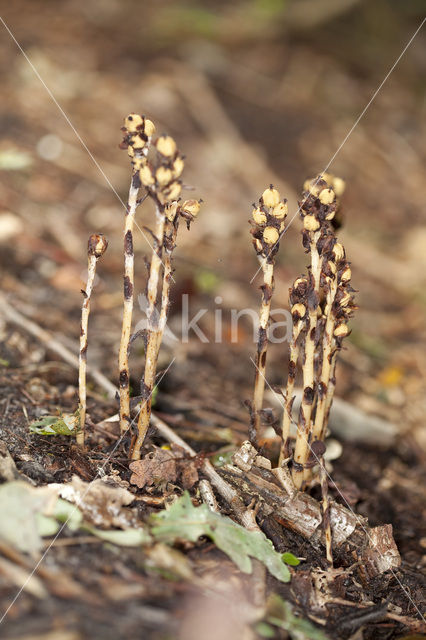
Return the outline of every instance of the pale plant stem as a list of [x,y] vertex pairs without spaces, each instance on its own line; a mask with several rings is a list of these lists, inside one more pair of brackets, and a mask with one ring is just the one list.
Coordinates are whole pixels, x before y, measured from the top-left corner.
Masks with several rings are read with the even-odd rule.
[[145,364],[142,389],[142,401],[137,424],[137,433],[131,448],[131,460],[140,460],[141,451],[149,426],[152,402],[152,394],[155,382],[157,362],[162,333],[159,327],[156,317],[156,305],[160,272],[162,261],[162,253],[164,241],[165,219],[164,207],[157,206],[156,213],[155,242],[151,262],[147,289],[148,309],[148,324],[146,344]]
[[322,517],[322,524],[324,532],[326,551],[326,559],[331,568],[333,566],[332,545],[332,536],[330,516],[330,502],[328,492],[328,485],[327,472],[325,468],[325,462],[323,456],[320,459],[320,478],[322,497],[321,507]]
[[122,331],[119,352],[119,370],[120,430],[122,434],[128,430],[130,422],[130,384],[129,361],[129,348],[131,333],[134,298],[134,264],[133,231],[136,210],[138,205],[138,199],[139,187],[135,183],[136,172],[132,177],[125,219],[124,238],[124,285]]
[[260,429],[260,419],[263,402],[265,382],[266,361],[268,341],[267,332],[270,314],[271,300],[274,286],[273,281],[273,274],[274,266],[273,262],[268,262],[265,258],[261,258],[263,274],[264,284],[262,288],[262,300],[260,310],[258,339],[258,343],[256,357],[256,369],[253,398],[251,422],[250,440],[255,447],[257,447]]
[[297,324],[293,328],[292,340],[290,345],[289,370],[287,381],[285,400],[285,406],[282,418],[282,441],[279,462],[279,466],[281,466],[283,462],[289,455],[289,443],[290,429],[292,421],[292,413],[293,395],[295,380],[296,368],[299,357],[300,348],[298,342],[299,337],[304,325],[303,320],[298,320]]
[[88,272],[87,281],[82,308],[81,319],[79,362],[79,423],[80,429],[77,433],[76,440],[78,446],[84,447],[85,441],[86,400],[87,396],[86,380],[87,362],[88,332],[88,323],[90,312],[90,307],[91,297],[96,271],[97,257],[89,254],[88,259]]
[[325,418],[323,426],[323,430],[321,434],[321,439],[323,440],[325,436],[325,427],[328,423],[329,416],[333,400],[336,383],[335,372],[336,372],[337,354],[338,353],[334,338],[333,339],[332,348],[332,352],[330,368],[330,375],[329,382],[327,390],[325,406]]
[[173,271],[172,266],[172,255],[176,238],[178,227],[178,219],[174,222],[166,221],[165,232],[165,236],[169,230],[170,231],[169,238],[170,248],[164,248],[163,259],[163,273],[162,296],[158,327],[159,327],[158,336],[158,344],[157,348],[159,352],[164,332],[166,326],[170,301],[170,289]]
[[[303,393],[299,416],[295,448],[294,453],[294,464],[292,472],[294,483],[299,490],[302,486],[304,478],[304,469],[309,457],[311,429],[311,420],[315,390],[315,338],[317,322],[318,321],[317,312],[318,307],[313,308],[309,305],[309,319],[308,328],[305,339],[304,352],[304,359],[302,368],[303,378]],[[313,282],[314,291],[319,302],[320,266],[319,257],[317,247],[317,242],[319,238],[319,232],[314,232],[311,236],[310,248],[311,258],[311,274]]]
[[327,300],[325,312],[326,322],[324,330],[323,343],[322,365],[318,389],[318,397],[314,427],[313,428],[313,441],[322,439],[326,424],[325,420],[327,407],[327,395],[330,381],[332,365],[332,352],[334,339],[333,334],[335,326],[335,320],[332,311],[332,307],[337,291],[337,277],[330,282],[327,296]]

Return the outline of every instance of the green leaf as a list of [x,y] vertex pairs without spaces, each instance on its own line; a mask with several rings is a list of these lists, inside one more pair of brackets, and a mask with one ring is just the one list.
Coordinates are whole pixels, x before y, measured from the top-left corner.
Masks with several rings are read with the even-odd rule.
[[281,555],[283,562],[290,566],[297,566],[300,564],[300,560],[290,552],[286,552]]
[[39,536],[44,537],[48,537],[56,535],[60,528],[60,524],[54,517],[50,516],[46,516],[41,513],[36,513],[36,525]]
[[274,638],[275,636],[275,631],[273,627],[268,624],[264,622],[260,622],[255,625],[255,630],[261,637],[266,638]]
[[71,503],[64,499],[58,498],[55,505],[53,515],[58,521],[62,523],[66,523],[66,526],[72,531],[76,531],[82,526],[83,520],[83,516],[80,510],[76,505]]
[[297,616],[293,613],[293,609],[290,603],[284,601],[281,597],[276,594],[272,594],[268,600],[267,607],[267,612],[265,616],[265,621],[270,624],[275,626],[288,632],[290,636],[296,640],[328,640],[322,630],[317,628],[308,620]]
[[153,527],[152,532],[157,540],[171,544],[180,539],[196,542],[200,536],[208,536],[216,545],[220,549],[232,559],[242,572],[247,573],[252,573],[252,565],[251,558],[255,558],[264,564],[277,579],[283,582],[288,582],[291,576],[287,567],[283,562],[280,554],[276,552],[270,540],[260,531],[249,531],[229,518],[210,511],[205,504],[198,507],[193,506],[189,495],[186,491],[169,509],[152,516]]
[[29,425],[30,431],[39,435],[58,435],[75,436],[79,429],[79,420],[78,411],[74,414],[63,414],[60,416],[47,416]]

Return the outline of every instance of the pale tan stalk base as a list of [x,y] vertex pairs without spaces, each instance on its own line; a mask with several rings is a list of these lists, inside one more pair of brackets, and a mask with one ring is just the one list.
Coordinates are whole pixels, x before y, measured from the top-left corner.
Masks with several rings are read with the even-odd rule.
[[119,370],[120,432],[122,434],[128,430],[130,423],[130,384],[129,361],[129,347],[131,332],[134,298],[134,264],[133,241],[133,231],[139,188],[133,185],[133,175],[129,192],[128,203],[125,219],[124,236],[124,287],[123,308],[122,329],[118,360]]

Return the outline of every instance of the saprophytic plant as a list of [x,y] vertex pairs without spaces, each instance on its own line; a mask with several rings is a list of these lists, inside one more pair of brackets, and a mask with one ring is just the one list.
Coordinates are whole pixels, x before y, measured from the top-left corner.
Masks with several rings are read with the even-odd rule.
[[[145,348],[145,362],[142,380],[137,430],[132,439],[130,456],[134,461],[140,458],[141,450],[149,425],[151,413],[152,394],[154,389],[159,351],[166,323],[169,306],[170,285],[172,277],[172,256],[175,245],[180,219],[184,219],[188,227],[199,213],[201,201],[192,199],[181,202],[182,183],[180,179],[184,168],[184,160],[177,147],[175,140],[170,135],[162,135],[152,142],[155,126],[151,121],[137,114],[130,114],[125,120],[123,129],[124,137],[121,147],[126,148],[131,159],[132,169],[131,184],[125,221],[124,240],[125,267],[124,274],[124,304],[122,334],[119,357],[120,405],[120,424],[122,433],[130,426],[130,383],[128,357],[131,334],[134,282],[133,227],[135,210],[141,201],[140,191],[155,204],[155,227],[151,235],[153,242],[151,259],[148,268],[148,278],[146,290],[147,302],[147,328],[143,333]],[[161,303],[157,312],[157,301]]]

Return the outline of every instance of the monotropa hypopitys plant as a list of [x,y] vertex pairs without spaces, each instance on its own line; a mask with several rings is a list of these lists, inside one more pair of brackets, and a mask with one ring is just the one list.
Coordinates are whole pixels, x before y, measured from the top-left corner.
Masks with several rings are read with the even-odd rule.
[[[344,188],[344,181],[329,174],[325,174],[305,183],[300,209],[303,226],[303,247],[310,257],[310,263],[306,273],[297,278],[290,289],[289,297],[292,320],[292,335],[289,347],[289,362],[281,429],[280,465],[291,463],[293,482],[299,490],[311,479],[312,468],[322,464],[323,446],[331,406],[335,387],[336,358],[344,339],[349,333],[348,321],[355,307],[351,283],[351,271],[343,247],[338,241],[332,226]],[[256,369],[253,398],[250,404],[250,419],[249,438],[254,446],[258,446],[261,426],[268,342],[268,328],[274,285],[274,264],[287,213],[287,202],[281,200],[278,191],[271,185],[262,195],[252,214],[252,229],[253,243],[261,265],[263,275],[262,296],[259,318],[259,333],[255,365]],[[291,432],[296,374],[300,368],[303,390],[294,446],[292,446]]]
[[[162,135],[153,141],[155,126],[143,116],[131,113],[125,120],[122,148],[127,148],[132,163],[132,177],[125,225],[124,246],[125,257],[123,325],[119,359],[120,375],[120,422],[122,431],[128,430],[130,422],[130,384],[128,359],[131,333],[134,282],[132,218],[143,193],[153,202],[155,207],[155,226],[151,234],[153,244],[146,289],[147,305],[147,328],[144,332],[145,362],[141,385],[141,399],[136,432],[133,436],[129,456],[134,460],[139,459],[150,421],[152,398],[156,377],[158,355],[166,323],[169,306],[169,295],[172,276],[172,256],[175,246],[180,219],[185,219],[188,228],[199,212],[201,201],[192,199],[181,202],[182,183],[181,178],[184,167],[184,160],[174,139],[168,135]],[[160,312],[156,309],[160,303]]]
[[307,274],[297,279],[290,291],[290,298],[293,323],[293,333],[290,348],[290,362],[285,401],[283,421],[281,462],[289,455],[289,428],[292,418],[293,389],[298,360],[301,366],[303,391],[297,426],[297,431],[292,463],[292,474],[296,487],[300,488],[310,479],[313,466],[320,461],[322,447],[315,443],[322,443],[326,435],[327,425],[335,387],[335,372],[337,355],[342,346],[343,339],[351,332],[347,323],[355,308],[351,278],[351,270],[346,258],[344,247],[337,240],[332,224],[344,186],[341,180],[329,175],[319,177],[306,184],[300,205],[300,211],[303,224],[303,246],[310,256],[310,263]]
[[280,192],[271,185],[263,193],[259,200],[258,206],[254,206],[251,219],[252,227],[253,244],[260,263],[263,275],[263,283],[261,287],[262,295],[259,317],[258,342],[255,363],[255,377],[253,397],[250,407],[250,423],[249,438],[253,446],[257,446],[259,437],[264,393],[268,337],[267,333],[270,316],[271,301],[274,289],[274,270],[275,256],[279,248],[279,239],[285,227],[285,221],[288,211],[287,200],[281,200]]

